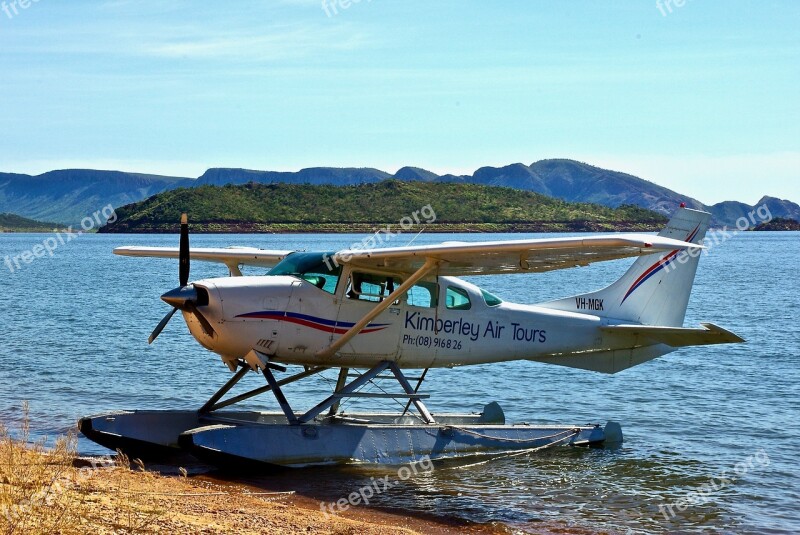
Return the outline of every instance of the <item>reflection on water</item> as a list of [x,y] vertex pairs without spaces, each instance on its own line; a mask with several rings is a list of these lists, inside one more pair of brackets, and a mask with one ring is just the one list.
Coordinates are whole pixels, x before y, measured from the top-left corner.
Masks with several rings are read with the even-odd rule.
[[[236,476],[236,480],[256,487],[277,491],[294,490],[323,504],[332,504],[363,488],[375,488],[378,481],[382,491],[370,496],[370,505],[388,509],[434,512],[442,516],[487,523],[499,521],[524,531],[539,532],[540,528],[557,526],[591,530],[601,526],[606,530],[676,531],[698,523],[708,526],[719,525],[738,530],[739,520],[717,502],[711,501],[677,513],[668,522],[658,506],[673,503],[684,497],[678,489],[701,487],[708,479],[699,463],[679,461],[676,454],[637,458],[631,448],[610,449],[556,448],[534,454],[495,459],[486,463],[435,463],[433,470],[415,475],[404,481],[398,477],[398,467],[377,466],[333,467],[293,470],[255,476]],[[389,488],[383,489],[384,478],[390,482]],[[217,477],[228,478],[228,474],[216,474]]]
[[[794,508],[799,504],[797,459],[799,434],[794,424],[800,408],[800,332],[796,323],[798,233],[742,233],[702,258],[686,324],[710,320],[743,335],[749,344],[686,349],[613,376],[524,362],[430,371],[426,383],[431,411],[471,412],[496,399],[503,407],[509,421],[575,424],[621,421],[626,441],[618,450],[561,448],[469,466],[440,465],[376,495],[371,504],[480,522],[502,521],[529,532],[554,531],[635,533],[682,532],[791,533],[800,531]],[[0,419],[7,424],[19,417],[22,400],[30,400],[34,433],[50,436],[70,429],[79,416],[121,408],[196,408],[230,376],[219,358],[197,346],[180,321],[173,321],[151,347],[146,337],[168,309],[157,297],[177,284],[176,262],[115,257],[110,252],[116,245],[175,245],[174,236],[82,236],[50,257],[39,259],[16,273],[0,272],[3,296],[0,302],[3,336],[0,346]],[[596,289],[626,271],[626,261],[568,271],[526,276],[490,276],[474,280],[490,291],[511,301],[536,302]],[[314,499],[330,502],[356,491],[374,478],[397,474],[397,467],[361,467],[302,470],[248,478],[248,483],[272,489],[293,489]],[[358,240],[360,236],[193,236],[195,246],[253,245],[268,248],[334,249]],[[664,518],[663,506],[683,503],[712,478],[735,472],[736,465],[763,448],[770,464],[756,465],[702,501]],[[286,389],[290,400],[302,408],[329,394],[337,374],[332,372]],[[41,235],[0,235],[0,257],[25,250],[43,239]],[[192,279],[224,274],[221,267],[197,262],[192,265]],[[267,397],[248,402],[250,408],[277,410],[273,401]],[[415,243],[475,238],[471,236],[422,236]],[[264,380],[251,373],[240,388],[259,387]],[[81,439],[81,451],[101,453],[103,448]]]

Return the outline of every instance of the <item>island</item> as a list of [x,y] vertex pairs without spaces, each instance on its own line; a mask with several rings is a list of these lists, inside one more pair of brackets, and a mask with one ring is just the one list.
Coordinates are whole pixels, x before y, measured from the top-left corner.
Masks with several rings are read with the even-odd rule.
[[770,221],[759,224],[752,229],[754,231],[800,231],[800,222],[792,219],[784,218],[775,218]]
[[434,183],[387,180],[382,182],[345,186],[297,184],[249,184],[182,188],[162,192],[145,200],[117,208],[116,219],[98,230],[102,233],[177,233],[181,212],[189,213],[192,233],[372,233],[388,228],[419,231],[459,233],[472,232],[580,232],[607,231],[652,231],[662,228],[668,218],[656,212],[629,204],[613,208],[596,204],[567,202],[532,192],[503,187],[456,183]]

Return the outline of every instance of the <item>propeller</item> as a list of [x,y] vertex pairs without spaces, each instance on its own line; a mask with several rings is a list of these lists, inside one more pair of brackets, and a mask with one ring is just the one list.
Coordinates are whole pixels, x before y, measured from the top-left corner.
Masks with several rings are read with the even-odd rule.
[[148,339],[148,344],[152,344],[153,342],[159,335],[175,313],[178,309],[173,307],[171,311],[161,320],[151,334]]
[[150,345],[161,333],[177,310],[181,310],[193,314],[198,321],[204,333],[210,337],[215,337],[215,332],[212,326],[197,308],[199,301],[206,305],[208,301],[206,289],[197,289],[194,285],[188,283],[190,271],[190,256],[188,222],[187,214],[181,214],[180,227],[179,256],[179,287],[162,295],[161,299],[173,307],[158,324],[147,340]]

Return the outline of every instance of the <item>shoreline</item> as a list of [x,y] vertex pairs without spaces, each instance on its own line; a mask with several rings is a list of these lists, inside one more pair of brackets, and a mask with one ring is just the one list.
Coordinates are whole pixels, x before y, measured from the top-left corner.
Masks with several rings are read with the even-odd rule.
[[[331,533],[347,535],[361,533],[381,535],[393,533],[444,535],[463,534],[489,535],[511,533],[510,529],[503,525],[482,525],[456,519],[438,518],[434,515],[391,510],[378,507],[358,506],[334,514],[322,513],[318,499],[294,491],[271,490],[268,485],[256,486],[236,479],[224,480],[204,472],[185,477],[179,474],[169,474],[145,467],[144,475],[150,476],[149,486],[157,489],[162,486],[188,488],[188,493],[202,494],[212,502],[198,518],[202,526],[230,515],[224,510],[218,510],[215,495],[221,493],[222,497],[219,501],[227,505],[229,497],[234,497],[238,507],[252,505],[253,509],[247,509],[253,517],[242,524],[242,519],[235,519],[240,529],[262,532],[266,528],[272,533],[283,533],[282,529],[288,529],[287,533]],[[185,506],[196,513],[198,505],[184,502],[176,504]],[[179,515],[187,514],[183,506],[176,509]],[[131,469],[130,476],[134,478],[140,474]],[[176,510],[170,506],[171,513]]]
[[[500,521],[483,524],[455,517],[446,517],[427,512],[405,510],[401,508],[382,505],[351,505],[347,510],[334,513],[322,513],[321,505],[334,497],[322,498],[314,495],[300,485],[291,489],[282,481],[273,480],[267,475],[257,483],[251,480],[242,480],[233,473],[224,473],[216,477],[210,471],[196,474],[197,480],[210,482],[216,485],[246,488],[253,492],[270,492],[281,493],[292,492],[283,502],[299,511],[332,519],[345,519],[375,525],[390,527],[394,529],[407,529],[413,532],[436,535],[455,534],[469,534],[492,535],[518,532]],[[305,472],[301,477],[309,477],[309,473]]]
[[322,512],[316,499],[289,491],[271,491],[236,480],[222,480],[203,472],[190,475],[185,469],[168,465],[161,467],[166,473],[121,455],[101,457],[75,455],[75,435],[61,437],[55,447],[47,450],[41,442],[29,443],[10,438],[5,431],[0,440],[0,531],[25,533],[35,535],[56,532],[66,534],[90,532],[99,535],[123,532],[150,533],[267,533],[284,534],[305,533],[389,535],[398,533],[440,535],[458,533],[488,534],[511,533],[510,528],[501,524],[482,525],[437,518],[431,515],[398,512],[366,507],[355,507],[343,513],[330,514]]
[[[191,233],[204,235],[269,234],[279,235],[312,234],[348,235],[357,234],[369,235],[388,232],[395,234],[416,234],[420,232],[431,234],[514,234],[537,233],[617,233],[658,232],[665,226],[659,222],[616,224],[583,221],[581,222],[524,223],[429,224],[419,229],[403,230],[392,224],[272,224],[214,225],[191,224]],[[120,230],[107,230],[103,227],[82,234],[125,235],[171,235],[179,233],[179,226],[166,228],[139,228]],[[55,228],[48,230],[18,230],[0,229],[0,235],[41,234],[49,234],[66,231]],[[744,232],[796,232],[800,229],[790,228],[748,228]],[[710,227],[709,232],[721,231],[725,229],[718,227]]]
[[[663,229],[663,223],[654,221],[644,222],[553,221],[549,222],[477,223],[440,223],[428,224],[405,230],[395,223],[288,223],[284,224],[268,223],[190,223],[191,234],[372,234],[385,231],[415,233],[422,231],[429,233],[541,233],[576,232],[649,232]],[[174,234],[179,232],[179,226],[170,224],[163,226],[145,226],[129,228],[112,227],[113,230],[103,226],[98,230],[98,234]]]
[[[253,495],[279,496],[278,502],[288,509],[292,509],[299,515],[309,515],[309,519],[320,517],[335,523],[337,519],[357,522],[370,526],[432,535],[461,534],[495,535],[511,533],[513,529],[500,522],[482,524],[455,517],[442,517],[431,513],[412,511],[377,505],[359,505],[349,507],[346,511],[333,513],[323,513],[320,506],[325,500],[310,493],[300,485],[292,485],[287,487],[285,478],[274,480],[268,475],[258,478],[258,482],[243,473],[233,472],[219,472],[212,466],[196,461],[192,468],[196,473],[188,475],[188,480],[200,486],[207,485],[221,489],[228,489],[234,494],[243,493]],[[160,465],[155,463],[148,468],[145,464],[145,469],[150,473],[155,473],[162,478],[174,478],[183,479],[181,469],[177,464]],[[301,477],[309,477],[309,472],[304,472]]]

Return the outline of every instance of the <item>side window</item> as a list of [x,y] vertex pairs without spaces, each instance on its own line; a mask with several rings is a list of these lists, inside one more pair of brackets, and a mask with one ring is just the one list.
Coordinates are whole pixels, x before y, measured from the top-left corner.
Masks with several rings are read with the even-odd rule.
[[420,282],[409,289],[407,296],[407,305],[419,307],[434,308],[437,306],[438,298],[438,284],[431,282]]
[[466,291],[460,288],[449,286],[446,292],[446,308],[456,310],[469,310],[471,307],[471,303],[468,295]]
[[400,279],[379,275],[369,274],[357,272],[353,272],[350,277],[347,288],[346,295],[349,299],[374,302],[379,302],[392,293],[401,283]]

